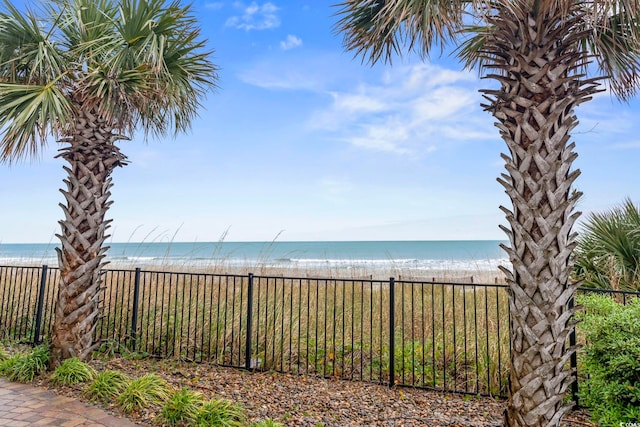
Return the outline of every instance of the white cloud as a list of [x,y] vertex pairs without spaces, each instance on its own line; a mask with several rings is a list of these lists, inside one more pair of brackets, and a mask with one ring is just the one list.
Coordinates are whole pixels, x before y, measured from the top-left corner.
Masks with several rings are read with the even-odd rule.
[[640,141],[632,141],[634,142],[621,143],[613,144],[612,147],[616,149],[640,149]]
[[219,9],[223,8],[224,4],[223,2],[209,2],[204,4],[206,9],[215,10],[219,10]]
[[317,84],[313,76],[295,68],[284,70],[280,73],[275,70],[257,67],[259,68],[248,69],[242,72],[237,77],[245,83],[265,89],[280,90],[315,90]]
[[357,66],[335,66],[342,63],[340,58],[311,56],[303,59],[297,57],[295,62],[289,59],[271,60],[255,63],[245,69],[238,77],[246,83],[272,90],[302,90],[309,91],[329,101],[311,114],[305,125],[313,132],[323,134],[333,140],[345,142],[358,149],[407,155],[419,155],[431,152],[448,143],[475,140],[495,140],[498,136],[489,114],[483,112],[479,106],[481,99],[477,89],[482,85],[474,73],[453,70],[428,64],[388,68],[381,73],[361,73]]
[[399,154],[407,154],[411,151],[403,147],[409,137],[409,130],[400,123],[392,123],[392,120],[379,124],[364,126],[361,132],[357,132],[345,140],[353,146],[373,151],[389,152]]
[[332,93],[334,100],[334,107],[339,110],[345,111],[351,113],[370,113],[383,111],[387,108],[384,100],[374,98],[370,96],[361,93],[353,94],[346,94]]
[[380,82],[365,84],[341,92],[335,91],[330,92],[332,103],[326,108],[316,112],[308,123],[312,129],[327,132],[333,138],[347,142],[353,146],[361,149],[407,155],[432,152],[450,141],[464,141],[472,139],[495,139],[496,133],[478,105],[479,99],[477,92],[478,80],[471,73],[455,71],[427,64],[390,69],[383,74]]
[[253,30],[261,30],[277,28],[280,24],[280,19],[277,14],[279,8],[270,2],[265,3],[261,5],[254,2],[247,6],[240,2],[236,2],[232,5],[243,12],[241,15],[233,16],[226,21],[227,26],[248,31]]
[[281,55],[277,57],[272,56],[251,64],[243,69],[237,77],[245,83],[265,89],[276,90],[305,90],[325,94],[325,88],[331,85],[331,81],[336,78],[334,72],[328,72],[326,68],[327,64],[336,64],[335,54],[328,55],[315,52],[305,56]]
[[280,42],[280,45],[283,50],[289,50],[298,47],[302,46],[303,42],[300,38],[294,35],[287,35],[286,39]]

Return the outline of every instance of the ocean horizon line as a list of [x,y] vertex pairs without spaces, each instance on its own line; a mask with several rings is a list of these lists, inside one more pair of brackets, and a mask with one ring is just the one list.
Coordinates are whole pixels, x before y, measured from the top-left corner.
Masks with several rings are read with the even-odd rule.
[[[130,240],[124,241],[113,241],[109,240],[105,241],[105,245],[116,244],[147,244],[151,243],[166,244],[176,243],[181,244],[208,244],[231,243],[258,243],[262,244],[279,243],[376,243],[403,242],[496,242],[507,243],[508,239],[366,239],[350,239],[340,240],[332,239],[322,240],[300,239],[288,240],[276,239],[274,240],[212,240],[208,241],[202,240],[148,240],[134,241]],[[4,242],[0,240],[0,247],[4,245],[52,245],[56,246],[60,243],[57,241],[43,242]]]
[[[231,266],[238,267],[255,266],[309,268],[363,268],[375,270],[394,268],[413,270],[433,270],[442,269],[465,270],[493,270],[507,261],[506,253],[499,247],[501,240],[444,240],[430,241],[413,240],[409,241],[309,241],[217,242],[107,242],[106,260],[116,264],[138,265],[212,266]],[[57,264],[56,243],[25,244],[0,244],[0,264],[21,263]]]

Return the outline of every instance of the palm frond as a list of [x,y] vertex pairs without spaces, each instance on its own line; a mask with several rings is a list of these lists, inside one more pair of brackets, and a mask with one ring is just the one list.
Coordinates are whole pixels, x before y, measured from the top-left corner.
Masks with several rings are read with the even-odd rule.
[[[60,30],[62,42],[67,50],[74,53],[88,51],[95,55],[113,40],[113,35],[117,8],[112,0],[59,0],[58,13],[52,11],[48,14],[57,18],[57,26]],[[84,58],[87,55],[79,55]]]
[[79,87],[82,87],[82,103],[86,105],[91,104],[98,106],[104,119],[116,123],[121,131],[133,132],[136,124],[134,118],[136,114],[137,104],[150,99],[153,95],[149,83],[153,78],[148,68],[142,66],[132,69],[116,70],[106,64],[98,64],[77,81]]
[[0,13],[0,80],[27,84],[45,84],[52,80],[59,78],[65,72],[67,60],[52,38],[50,33],[46,32],[42,25],[32,11],[28,10],[24,12],[19,10],[8,0],[3,0],[7,12]]
[[126,0],[121,3],[113,22],[112,33],[105,32],[106,42],[92,43],[88,42],[82,47],[89,71],[79,80],[83,89],[83,102],[97,104],[105,117],[114,119],[123,130],[132,131],[139,123],[145,132],[159,135],[186,130],[195,116],[205,93],[216,86],[217,68],[209,59],[211,52],[206,50],[205,40],[201,40],[198,26],[189,6],[183,7],[176,1],[167,5],[161,0]]
[[467,35],[467,38],[460,43],[456,50],[457,55],[461,60],[465,68],[470,69],[478,68],[480,72],[482,68],[483,59],[486,54],[484,48],[495,27],[487,25],[485,26],[473,25],[467,27],[461,31],[461,34]]
[[614,4],[610,13],[606,14],[595,21],[590,36],[587,40],[588,48],[593,52],[601,71],[609,77],[612,90],[619,98],[626,99],[636,94],[640,81],[640,10],[630,9],[619,10]]
[[337,5],[340,9],[336,15],[341,16],[335,28],[337,32],[344,33],[344,45],[347,50],[355,51],[356,56],[368,57],[368,61],[373,64],[381,59],[390,62],[395,54],[400,54],[405,48],[410,51],[416,51],[423,56],[429,56],[433,45],[437,40],[441,49],[451,40],[453,40],[464,26],[465,11],[472,3],[471,1],[455,0],[349,0]]
[[50,132],[55,135],[71,121],[72,115],[72,108],[66,96],[56,84],[40,85],[24,85],[0,83],[0,129],[2,129],[0,143],[0,160],[9,163],[27,156],[35,156],[39,150],[46,142],[46,136]]
[[161,92],[164,99],[164,108],[166,112],[165,118],[171,118],[167,123],[167,130],[176,132],[188,129],[200,106],[200,101],[209,89],[216,88],[216,82],[218,78],[217,69],[209,60],[210,52],[205,51],[205,45],[203,41],[197,41],[197,33],[184,34],[181,38],[173,38],[167,41],[163,53],[164,72],[158,73],[159,83],[165,89]]
[[630,199],[626,199],[623,204],[605,212],[591,214],[584,226],[578,242],[576,253],[576,273],[589,286],[603,288],[620,288],[628,290],[640,290],[640,207],[634,205]]
[[[197,21],[193,15],[190,6],[183,7],[176,1],[165,7],[159,7],[163,2],[151,2],[139,11],[131,10],[127,11],[137,19],[122,19],[123,22],[134,21],[138,30],[139,36],[134,37],[135,41],[130,47],[136,61],[149,70],[149,97],[141,103],[136,103],[136,108],[144,130],[160,135],[170,132],[180,132],[188,129],[200,106],[200,101],[208,90],[215,88],[218,77],[217,68],[209,59],[211,51],[206,50],[206,41],[201,39]],[[122,34],[134,35],[130,30],[121,28]],[[143,21],[148,24],[140,26]],[[153,11],[148,10],[152,6]]]

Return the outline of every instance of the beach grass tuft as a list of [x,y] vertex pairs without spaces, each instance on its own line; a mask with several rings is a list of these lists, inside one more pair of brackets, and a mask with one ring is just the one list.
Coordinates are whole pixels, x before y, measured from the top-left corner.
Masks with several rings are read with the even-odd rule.
[[126,389],[130,381],[127,375],[119,371],[107,370],[97,374],[91,384],[88,385],[84,393],[91,402],[106,403],[115,401],[120,394]]

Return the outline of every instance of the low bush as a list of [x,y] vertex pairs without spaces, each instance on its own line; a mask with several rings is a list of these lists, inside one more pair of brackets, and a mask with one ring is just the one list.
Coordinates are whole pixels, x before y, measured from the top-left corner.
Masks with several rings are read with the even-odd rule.
[[13,368],[16,363],[21,356],[20,354],[15,354],[14,356],[8,357],[0,362],[0,376],[4,376],[8,377],[9,375],[13,370]]
[[587,377],[580,387],[581,403],[589,408],[594,419],[602,426],[618,426],[628,422],[637,422],[640,418],[640,298],[625,305],[616,303],[612,298],[601,295],[588,295],[580,298],[578,302],[584,306],[584,311],[579,316],[583,321],[578,325],[585,337],[586,344],[584,350],[583,366]]
[[24,382],[24,383],[33,381],[34,378],[46,371],[49,357],[49,350],[47,345],[41,345],[34,348],[29,352],[24,354],[18,354],[3,362],[1,370],[3,374],[7,376],[12,381]]
[[86,389],[84,393],[92,402],[107,403],[115,401],[118,396],[125,390],[130,381],[127,375],[118,371],[108,370],[97,374],[94,380]]
[[265,420],[253,423],[250,427],[284,427],[281,423],[274,421],[270,419]]
[[171,388],[165,380],[154,374],[148,374],[131,381],[117,398],[117,404],[127,415],[135,410],[153,405],[161,405],[170,397]]
[[54,371],[50,378],[51,382],[55,385],[65,385],[67,386],[90,381],[94,379],[96,375],[95,371],[92,367],[75,357],[64,360]]
[[197,415],[204,403],[204,396],[200,393],[185,388],[183,388],[173,393],[165,403],[159,415],[159,420],[165,425],[175,426],[178,425],[192,425],[195,420]]
[[243,407],[226,399],[212,399],[203,405],[197,415],[195,424],[199,427],[237,427],[244,426],[246,422],[246,415]]

